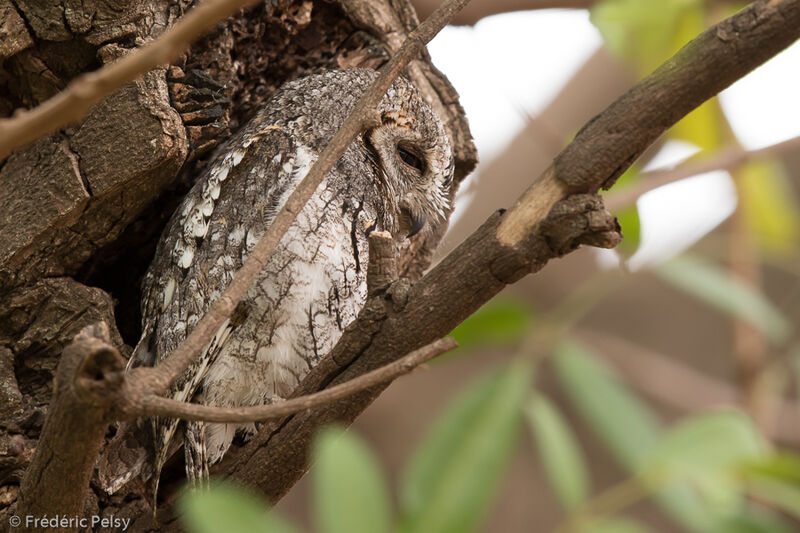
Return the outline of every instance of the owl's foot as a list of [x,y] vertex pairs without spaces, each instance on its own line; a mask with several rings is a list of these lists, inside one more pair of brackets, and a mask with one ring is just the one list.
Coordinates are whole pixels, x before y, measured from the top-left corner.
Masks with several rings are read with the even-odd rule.
[[171,66],[167,77],[171,102],[182,118],[190,144],[189,159],[195,159],[207,153],[230,136],[229,123],[229,110],[232,102],[226,97],[225,86],[198,70],[191,70],[187,73],[177,66]]
[[622,237],[621,229],[617,219],[606,210],[601,197],[596,194],[574,194],[557,203],[542,224],[542,230],[549,246],[559,256],[568,253],[583,244],[603,248],[613,248],[621,241]]

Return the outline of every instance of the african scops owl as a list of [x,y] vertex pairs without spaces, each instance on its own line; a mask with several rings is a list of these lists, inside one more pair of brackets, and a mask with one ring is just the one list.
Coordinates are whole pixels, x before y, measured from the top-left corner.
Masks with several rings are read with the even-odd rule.
[[[421,230],[442,224],[449,213],[454,163],[447,135],[439,118],[406,79],[395,80],[378,108],[382,124],[359,135],[324,179],[282,240],[240,305],[238,316],[226,322],[193,366],[173,386],[169,394],[175,399],[225,407],[253,406],[290,394],[307,372],[329,352],[366,302],[367,233],[375,229],[389,231],[398,243]],[[143,335],[134,353],[134,365],[153,365],[174,351],[228,285],[297,184],[304,177],[377,74],[372,70],[350,69],[319,73],[285,83],[249,123],[225,144],[195,184],[169,222],[143,282]],[[157,419],[153,422],[155,455],[152,466],[157,480],[179,426],[182,430],[188,478],[196,481],[207,476],[208,466],[220,460],[237,432],[253,433],[254,425],[188,423],[183,427],[175,419]]]

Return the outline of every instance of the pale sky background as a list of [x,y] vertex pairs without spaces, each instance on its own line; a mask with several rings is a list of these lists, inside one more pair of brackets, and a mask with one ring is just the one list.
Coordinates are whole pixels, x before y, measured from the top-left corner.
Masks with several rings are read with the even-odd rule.
[[[473,177],[502,150],[524,127],[527,114],[534,116],[543,109],[572,75],[602,44],[601,36],[589,20],[588,11],[552,9],[509,13],[485,18],[472,27],[447,27],[428,45],[433,61],[449,78],[460,94],[482,162]],[[730,216],[736,205],[736,192],[727,172],[714,172],[666,186],[644,195],[639,201],[642,236],[642,245],[628,265],[634,269],[667,259],[687,248]],[[758,148],[800,135],[800,43],[796,44],[721,94],[722,106],[740,142],[747,148]],[[672,166],[696,152],[695,146],[670,141],[648,167]],[[454,217],[458,217],[471,199],[468,193],[459,196]],[[684,207],[683,219],[676,225],[673,208],[677,199]]]

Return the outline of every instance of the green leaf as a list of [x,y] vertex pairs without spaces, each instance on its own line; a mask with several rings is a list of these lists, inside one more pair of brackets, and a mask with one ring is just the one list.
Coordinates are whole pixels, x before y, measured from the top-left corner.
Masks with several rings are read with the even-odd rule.
[[796,533],[796,529],[775,513],[767,509],[751,507],[745,507],[740,514],[736,514],[722,521],[720,525],[715,529],[714,533]]
[[796,518],[800,518],[800,485],[786,482],[776,478],[762,477],[758,477],[749,479],[748,484],[749,493],[754,496],[757,500],[771,504],[772,506],[789,514]]
[[749,418],[738,411],[721,411],[691,417],[680,423],[670,431],[654,450],[648,462],[647,470],[657,479],[666,478],[666,485],[672,480],[689,481],[711,504],[724,507],[738,505],[743,488],[738,474],[743,464],[765,457],[767,453],[767,445]]
[[582,453],[572,432],[559,411],[545,396],[535,394],[526,406],[526,416],[536,442],[540,458],[552,486],[559,500],[566,509],[573,510],[585,501],[589,492],[588,483],[588,475]]
[[654,450],[648,462],[648,468],[659,470],[666,469],[682,478],[702,477],[715,472],[723,471],[733,473],[742,465],[767,456],[767,445],[749,417],[739,411],[729,410],[722,410],[717,412],[706,413],[690,417],[680,422],[670,430]]
[[668,487],[659,497],[660,502],[685,524],[696,531],[727,531],[722,525],[734,517],[741,516],[741,510],[745,502],[743,495],[744,490],[739,473],[742,465],[766,457],[767,445],[749,418],[738,411],[719,411],[691,417],[681,422],[668,432],[655,448],[642,471],[642,478],[652,483],[655,491],[660,487]]
[[179,498],[177,503],[182,522],[190,533],[216,533],[222,531],[229,533],[292,533],[296,530],[268,511],[267,504],[248,490],[228,483],[213,483],[209,491],[184,491]]
[[719,310],[748,322],[760,330],[774,343],[780,343],[786,340],[792,331],[791,323],[764,295],[741,281],[733,277],[719,267],[709,262],[685,254],[659,266],[655,271],[660,277],[674,286],[704,301]]
[[651,530],[639,522],[625,518],[613,518],[587,524],[582,526],[578,530],[579,533],[646,533]]
[[485,344],[507,344],[515,342],[522,338],[529,326],[533,317],[533,312],[529,305],[522,301],[504,298],[495,298],[487,303],[450,333],[458,343],[460,349],[466,349]]
[[[654,413],[625,386],[616,379],[608,367],[581,345],[573,342],[566,342],[557,347],[554,360],[557,377],[578,410],[620,463],[634,473],[644,476],[652,451],[658,446],[663,434],[659,422]],[[651,484],[651,490],[658,493],[657,500],[675,519],[689,530],[707,532],[712,531],[716,521],[702,501],[698,500],[689,486],[659,487]]]
[[800,519],[800,456],[793,453],[782,452],[784,453],[774,453],[758,460],[747,462],[740,466],[740,472],[751,495],[755,496],[758,501],[770,504],[774,507],[794,516]]
[[[641,223],[637,206],[635,202],[633,204],[614,212],[621,226],[623,235],[623,239],[617,249],[627,256],[632,255],[638,248],[641,242]],[[614,186],[614,191],[618,192],[640,181],[641,172],[639,166],[634,164],[618,179]]]
[[608,368],[577,343],[565,342],[556,347],[554,362],[558,378],[578,410],[610,449],[619,462],[633,471],[637,471],[647,458],[649,451],[656,446],[660,435],[660,425],[656,417],[649,408],[616,379]]
[[408,533],[466,533],[477,529],[487,509],[516,442],[522,405],[530,386],[530,366],[522,363],[514,363],[504,370],[482,379],[458,397],[439,419],[410,463],[401,491],[405,520],[401,531]]
[[640,75],[647,75],[703,29],[704,6],[702,0],[661,0],[657,1],[627,0],[603,0],[595,4],[590,11],[590,19],[602,35],[608,48],[618,56],[631,62]]
[[752,462],[747,462],[741,465],[741,471],[744,476],[761,476],[774,478],[783,481],[793,483],[800,485],[800,457],[792,453],[780,452]]
[[326,533],[383,533],[390,531],[391,517],[388,491],[377,462],[366,445],[354,435],[339,428],[326,428],[317,435],[314,446],[314,466],[312,471],[316,520],[318,531]]
[[765,250],[781,254],[795,253],[800,245],[800,208],[782,167],[775,160],[752,161],[739,169],[736,174],[740,202],[748,227],[754,234],[758,242]]

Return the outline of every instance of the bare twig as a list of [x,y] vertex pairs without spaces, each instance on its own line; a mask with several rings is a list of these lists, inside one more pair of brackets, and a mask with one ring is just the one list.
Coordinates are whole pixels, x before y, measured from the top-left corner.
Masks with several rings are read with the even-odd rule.
[[221,325],[231,314],[269,258],[285,233],[323,179],[357,135],[376,120],[375,110],[387,89],[412,58],[426,45],[469,0],[448,0],[407,37],[403,45],[389,62],[380,69],[380,75],[361,98],[351,114],[346,120],[301,182],[296,187],[244,264],[236,273],[231,283],[226,290],[211,306],[206,314],[180,346],[156,369],[141,368],[137,370],[148,375],[154,384],[152,391],[156,394],[163,394],[174,380],[183,373],[211,339]]
[[194,41],[223,19],[232,15],[244,7],[254,4],[259,0],[209,0],[196,6],[158,38],[114,62],[94,72],[83,74],[72,81],[67,88],[32,110],[17,110],[12,118],[0,120],[0,161],[7,157],[13,150],[81,118],[100,100],[118,88],[139,76],[161,65],[170,63],[177,57]]
[[[454,24],[474,24],[481,18],[495,14],[513,11],[557,8],[580,9],[588,8],[595,4],[598,0],[496,0],[492,2],[477,2],[471,5],[452,20]],[[414,4],[421,16],[425,16],[432,11],[439,3],[435,0],[414,0]]]
[[631,204],[645,193],[671,183],[694,176],[718,170],[731,170],[748,162],[757,159],[778,155],[789,152],[800,150],[800,137],[795,137],[785,141],[761,148],[752,150],[745,150],[740,147],[733,147],[721,150],[712,156],[708,156],[702,160],[693,159],[672,169],[646,172],[641,175],[639,181],[631,187],[614,192],[605,196],[605,204],[611,212]]
[[445,338],[434,342],[378,369],[362,375],[354,379],[310,395],[302,396],[267,405],[238,408],[223,408],[183,402],[163,397],[150,395],[137,402],[136,408],[126,414],[134,416],[159,416],[219,423],[241,423],[258,422],[285,416],[333,402],[382,383],[391,381],[435,357],[457,347],[455,340],[451,338]]

